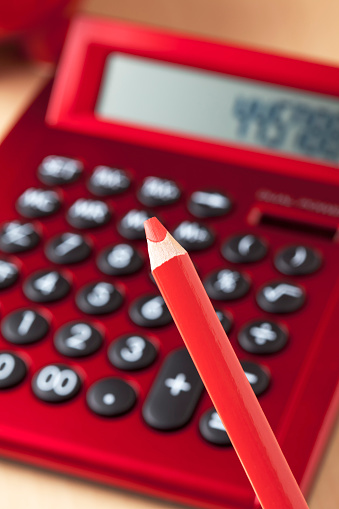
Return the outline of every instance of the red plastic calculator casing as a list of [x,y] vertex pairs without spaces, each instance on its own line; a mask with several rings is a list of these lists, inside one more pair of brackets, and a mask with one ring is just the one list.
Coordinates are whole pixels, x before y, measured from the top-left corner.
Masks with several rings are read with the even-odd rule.
[[[1,171],[6,183],[1,190],[1,223],[20,217],[15,208],[16,199],[28,186],[42,187],[35,172],[44,156],[55,154],[82,159],[86,172],[80,181],[61,189],[64,204],[56,215],[37,221],[42,232],[43,241],[70,228],[65,219],[65,211],[79,196],[91,197],[85,183],[93,168],[99,164],[128,168],[133,179],[132,187],[125,195],[107,199],[114,210],[114,219],[107,226],[86,233],[93,243],[94,254],[76,267],[67,267],[74,286],[68,298],[47,307],[52,329],[47,338],[23,349],[0,338],[0,348],[20,351],[29,368],[28,378],[18,387],[1,392],[0,450],[4,455],[71,474],[196,506],[233,509],[254,507],[255,499],[252,489],[233,450],[205,443],[199,433],[199,418],[212,404],[205,393],[190,423],[182,429],[167,434],[147,427],[141,416],[142,404],[166,355],[183,344],[173,324],[159,330],[145,330],[160,350],[154,365],[139,374],[123,373],[110,365],[106,353],[107,347],[117,336],[137,329],[128,317],[127,308],[140,295],[157,292],[149,277],[147,263],[141,273],[121,279],[102,275],[95,265],[95,254],[107,245],[123,241],[114,225],[127,211],[138,206],[135,193],[145,176],[157,174],[177,181],[184,195],[178,204],[154,210],[170,230],[188,216],[186,201],[193,190],[217,187],[232,196],[233,208],[229,216],[208,220],[217,237],[214,248],[192,256],[202,278],[215,269],[231,265],[220,256],[220,243],[230,235],[249,230],[263,236],[269,244],[269,256],[263,261],[244,268],[253,283],[248,297],[229,303],[218,303],[221,308],[229,310],[235,319],[230,338],[239,358],[259,361],[257,357],[244,352],[237,342],[237,332],[245,322],[265,315],[255,303],[255,292],[264,282],[280,278],[272,262],[273,255],[282,246],[303,241],[316,247],[322,253],[323,265],[316,274],[297,278],[307,293],[306,305],[301,310],[288,316],[276,316],[279,322],[286,323],[291,333],[287,347],[277,354],[258,358],[271,374],[271,387],[260,397],[260,401],[295,475],[303,490],[307,492],[336,415],[338,404],[338,364],[337,317],[339,312],[338,247],[339,176],[338,168],[246,149],[134,126],[109,123],[95,118],[94,109],[106,56],[114,51],[200,68],[338,97],[339,69],[165,33],[105,20],[78,19],[68,37],[51,98],[49,87],[44,91],[13,129],[0,150]],[[85,317],[75,306],[74,295],[83,284],[99,279],[113,281],[126,296],[123,307],[111,316],[92,319],[104,331],[105,344],[97,354],[79,361],[65,358],[53,347],[53,334],[64,322]],[[138,395],[136,407],[128,415],[106,420],[90,412],[86,405],[85,392],[92,383],[106,376],[119,376],[131,382]],[[76,366],[82,377],[82,389],[76,398],[60,405],[45,404],[34,396],[29,383],[35,372],[49,362],[61,362]],[[19,285],[32,271],[51,266],[40,246],[32,251],[13,257],[21,268],[20,281],[12,288],[2,291],[2,315],[29,304]],[[275,227],[264,223],[263,216],[277,219]],[[145,242],[136,241],[138,247],[147,258]]]

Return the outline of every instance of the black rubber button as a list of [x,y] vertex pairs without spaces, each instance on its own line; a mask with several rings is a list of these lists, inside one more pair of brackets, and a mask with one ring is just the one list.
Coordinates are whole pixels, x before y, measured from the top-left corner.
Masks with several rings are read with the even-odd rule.
[[72,182],[78,179],[83,170],[83,164],[79,160],[55,155],[51,155],[44,158],[38,169],[38,178],[44,183],[48,185],[60,185]]
[[254,392],[257,396],[261,395],[268,387],[270,383],[270,376],[268,371],[261,366],[253,362],[249,361],[241,361],[240,363],[244,370],[246,376]]
[[189,200],[188,204],[188,208],[191,213],[195,216],[201,218],[211,217],[222,216],[228,213],[231,209],[232,204],[230,199],[225,194],[215,190],[198,190],[192,194]]
[[200,223],[188,221],[184,221],[174,230],[173,234],[174,238],[188,251],[196,251],[205,249],[209,247],[213,244],[215,237],[214,233],[206,226]]
[[24,216],[30,218],[49,216],[58,211],[61,205],[59,194],[53,190],[47,190],[35,188],[29,188],[19,197],[16,203],[16,207],[19,213]]
[[60,403],[73,398],[79,391],[81,387],[81,379],[75,370],[66,365],[60,364],[49,364],[37,372],[32,381],[32,388],[35,395],[41,400],[52,403]]
[[287,313],[299,310],[303,305],[305,301],[305,293],[302,287],[295,284],[282,281],[274,281],[267,284],[262,287],[257,294],[257,302],[261,309],[271,313]]
[[61,273],[55,270],[43,270],[35,273],[26,280],[23,285],[23,290],[27,298],[35,302],[52,302],[63,298],[69,293],[71,286],[67,278]]
[[57,350],[63,355],[70,357],[84,357],[95,353],[101,346],[103,342],[102,334],[92,325],[86,322],[76,321],[66,324],[57,331],[54,337],[54,344]]
[[167,357],[159,372],[157,377],[145,402],[142,411],[143,416],[147,424],[155,429],[164,430],[172,430],[180,428],[187,424],[191,418],[197,405],[203,389],[203,385],[198,373],[186,349],[181,349],[173,352]]
[[17,253],[29,250],[35,247],[38,243],[40,239],[40,236],[35,226],[31,223],[25,223],[18,221],[12,221],[2,226],[0,233],[0,249],[8,253]]
[[118,309],[123,304],[123,297],[116,287],[110,283],[98,281],[98,282],[87,285],[80,290],[76,296],[76,303],[80,310],[84,312],[84,313],[97,315],[110,313]]
[[115,417],[126,413],[132,409],[136,402],[136,394],[133,388],[126,381],[116,378],[105,378],[93,384],[89,389],[86,397],[89,408],[96,414],[107,417]]
[[94,168],[93,172],[88,182],[88,187],[90,191],[94,194],[98,196],[106,196],[119,194],[123,192],[129,188],[131,182],[129,177],[125,171],[121,169],[100,165]]
[[111,217],[111,212],[107,204],[103,201],[80,198],[70,207],[67,213],[67,220],[70,224],[72,226],[79,229],[94,228],[107,224]]
[[217,309],[216,308],[216,313],[227,335],[229,333],[232,327],[233,323],[233,319],[232,315],[228,312],[223,310]]
[[238,340],[242,348],[248,352],[256,354],[265,354],[276,353],[286,346],[288,336],[287,329],[272,321],[264,320],[258,320],[249,323],[239,331]]
[[13,263],[9,261],[4,259],[0,259],[0,289],[4,289],[9,287],[13,285],[17,280],[19,275],[19,270],[17,266]]
[[172,318],[162,296],[153,294],[144,296],[136,300],[129,309],[129,315],[132,321],[137,325],[143,327],[157,327],[164,326],[172,322]]
[[248,293],[250,286],[250,282],[247,276],[237,271],[229,269],[223,269],[209,275],[205,280],[204,283],[205,288],[210,298],[218,300],[222,300],[226,301],[241,298]]
[[131,240],[145,239],[144,222],[152,217],[152,214],[144,210],[132,209],[122,218],[117,227],[120,234],[125,238]]
[[66,232],[53,238],[46,244],[45,253],[48,259],[54,263],[59,264],[72,264],[80,262],[88,258],[91,252],[91,247],[89,242],[82,235],[70,232]]
[[157,350],[151,341],[144,336],[133,334],[127,334],[115,340],[110,346],[108,353],[109,360],[116,368],[124,370],[140,370],[149,367],[155,360],[157,356]]
[[227,446],[231,445],[231,442],[223,424],[217,412],[212,408],[204,413],[201,418],[199,424],[199,429],[202,436],[206,441],[215,445],[223,446]]
[[135,248],[128,244],[117,244],[106,248],[100,253],[97,259],[97,265],[100,271],[109,275],[118,275],[120,276],[132,274],[140,270],[143,264],[143,258],[139,252]]
[[12,352],[8,351],[0,351],[0,389],[6,389],[17,385],[25,378],[27,371],[26,365],[24,361],[17,355]]
[[278,271],[287,275],[304,275],[314,273],[320,268],[322,260],[320,254],[312,248],[301,245],[295,245],[286,247],[279,251],[275,258],[274,263]]
[[26,344],[33,343],[42,339],[47,333],[49,329],[49,323],[43,316],[33,309],[25,308],[12,312],[4,318],[1,324],[1,331],[4,337],[10,342],[16,344]]
[[157,177],[151,176],[145,179],[141,187],[138,192],[138,198],[141,203],[146,206],[157,206],[168,205],[174,203],[179,200],[181,194],[180,190],[178,186],[174,181]]
[[264,258],[267,252],[267,247],[266,242],[254,235],[250,234],[244,235],[236,235],[227,240],[223,245],[221,249],[222,254],[225,259],[233,263],[245,263],[256,262]]

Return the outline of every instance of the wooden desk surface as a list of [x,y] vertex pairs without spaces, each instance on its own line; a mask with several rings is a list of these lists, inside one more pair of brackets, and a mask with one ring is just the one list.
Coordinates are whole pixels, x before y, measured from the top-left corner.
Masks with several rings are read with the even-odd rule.
[[[102,14],[173,29],[271,50],[324,61],[339,65],[339,2],[335,0],[273,0],[190,0],[132,0],[87,0],[81,9],[87,13]],[[34,509],[46,507],[50,509],[91,509],[95,507],[102,509],[174,509],[178,506],[73,479],[24,466],[0,459],[0,490],[2,507],[10,509]],[[47,66],[42,68],[22,61],[3,48],[0,53],[0,142],[46,80],[50,71]],[[310,509],[339,509],[339,425],[338,421],[312,491],[308,499]]]

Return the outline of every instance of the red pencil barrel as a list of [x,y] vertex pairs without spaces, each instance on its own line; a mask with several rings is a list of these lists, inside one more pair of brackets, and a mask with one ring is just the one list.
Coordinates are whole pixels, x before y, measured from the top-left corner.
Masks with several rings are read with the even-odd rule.
[[272,431],[229,341],[188,255],[177,256],[162,264],[153,271],[154,277],[203,381],[253,487],[264,509],[307,509],[307,504],[294,478]]

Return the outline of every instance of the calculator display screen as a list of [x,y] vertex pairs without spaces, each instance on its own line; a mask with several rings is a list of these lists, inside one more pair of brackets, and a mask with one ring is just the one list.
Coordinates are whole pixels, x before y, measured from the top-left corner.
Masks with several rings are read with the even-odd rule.
[[323,162],[335,164],[339,163],[339,99],[286,87],[261,83],[256,81],[159,61],[112,52],[107,58],[102,82],[95,110],[97,116],[103,119],[131,123],[138,126],[160,129],[213,140],[232,143],[262,150],[268,150],[283,154],[314,159]]

